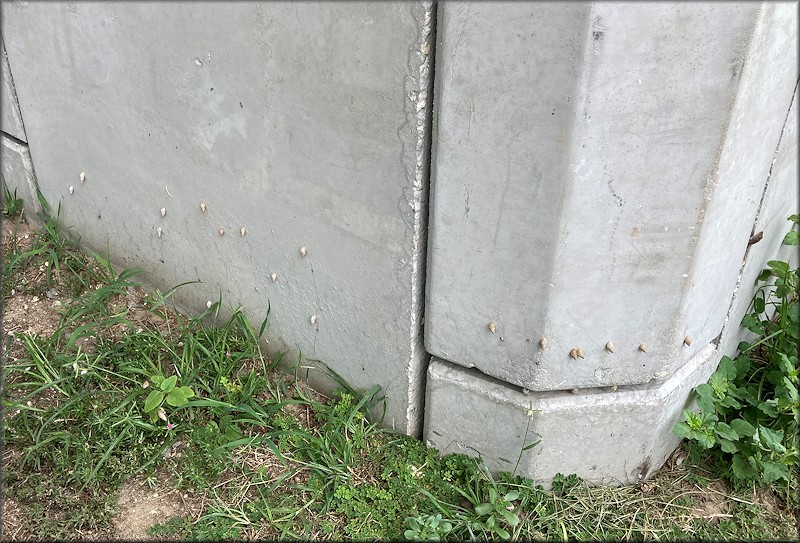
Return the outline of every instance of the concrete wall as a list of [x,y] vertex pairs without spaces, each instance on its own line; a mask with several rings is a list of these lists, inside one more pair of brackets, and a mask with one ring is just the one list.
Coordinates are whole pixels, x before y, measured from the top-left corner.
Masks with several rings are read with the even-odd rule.
[[427,171],[426,98],[431,5],[420,3],[164,3],[3,3],[2,31],[39,184],[50,204],[62,203],[61,223],[70,226],[90,248],[103,249],[110,243],[112,259],[121,266],[145,268],[147,281],[163,289],[197,278],[204,283],[182,289],[176,300],[189,311],[198,311],[221,293],[227,306],[243,305],[253,320],[260,322],[271,303],[273,319],[267,336],[273,349],[291,348],[288,360],[302,352],[308,367],[322,360],[354,386],[384,385],[388,391],[387,424],[405,432],[419,434],[426,355],[421,340]]
[[[387,393],[387,426],[422,437],[443,451],[479,454],[496,470],[515,470],[545,484],[559,471],[602,483],[637,482],[657,469],[678,442],[672,432],[693,386],[706,380],[723,354],[734,354],[755,276],[776,251],[797,201],[797,4],[719,3],[327,3],[17,3],[3,3],[3,177],[33,200],[37,184],[50,203],[62,205],[61,221],[93,249],[109,248],[118,265],[144,268],[146,281],[163,289],[196,278],[203,283],[181,289],[176,299],[185,310],[197,313],[220,294],[230,308],[241,304],[255,322],[272,308],[268,347],[317,370],[329,366],[357,388],[381,384]],[[764,230],[764,241],[748,247],[750,234]],[[542,444],[521,453],[538,434]]]

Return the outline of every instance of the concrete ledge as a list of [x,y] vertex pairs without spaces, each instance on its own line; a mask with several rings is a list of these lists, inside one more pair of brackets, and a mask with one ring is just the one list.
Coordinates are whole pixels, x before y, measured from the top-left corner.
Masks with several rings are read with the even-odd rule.
[[[680,441],[672,431],[687,404],[692,387],[706,381],[717,365],[718,354],[713,344],[709,344],[671,377],[663,381],[612,390],[608,388],[538,393],[529,392],[488,377],[473,369],[468,369],[434,358],[428,372],[425,425],[424,436],[427,444],[440,450],[442,454],[459,453],[482,457],[493,472],[509,471],[528,477],[548,488],[555,474],[576,474],[593,484],[629,484],[644,480],[660,467]],[[523,447],[541,438],[541,443],[523,453]]]

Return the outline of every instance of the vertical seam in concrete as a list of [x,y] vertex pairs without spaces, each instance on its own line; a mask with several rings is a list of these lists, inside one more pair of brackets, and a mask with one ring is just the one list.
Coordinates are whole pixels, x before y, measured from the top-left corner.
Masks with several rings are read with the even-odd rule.
[[425,302],[425,289],[427,258],[428,198],[430,187],[432,85],[434,64],[431,60],[434,56],[434,40],[436,9],[436,2],[428,1],[423,3],[424,14],[416,47],[421,59],[419,66],[417,99],[415,103],[416,113],[416,131],[417,135],[415,175],[413,189],[415,203],[412,245],[412,270],[413,274],[412,297],[412,309],[411,358],[409,362],[408,375],[409,383],[406,419],[407,433],[420,437],[423,422],[425,387],[425,378],[430,357],[424,347],[423,321]]
[[[750,237],[754,235],[761,213],[765,197],[767,193],[772,176],[774,165],[775,165],[780,147],[783,141],[792,105],[800,83],[800,80],[798,80],[790,100],[777,144],[773,156],[753,222]],[[735,286],[723,324],[722,328],[716,342],[718,344],[728,327],[731,314],[737,298],[745,268],[751,245],[748,244],[745,250]]]

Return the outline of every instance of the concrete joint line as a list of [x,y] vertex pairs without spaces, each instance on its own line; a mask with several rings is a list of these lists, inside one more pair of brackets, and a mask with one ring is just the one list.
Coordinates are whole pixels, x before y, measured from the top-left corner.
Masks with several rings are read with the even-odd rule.
[[[800,85],[800,78],[796,83],[794,91],[789,102],[779,138],[778,139],[762,193],[756,212],[750,234],[751,239],[755,233],[761,214],[762,209],[772,176],[774,167],[781,144],[783,143],[790,112],[796,94]],[[751,245],[748,244],[745,249],[737,279],[722,328],[715,341],[717,345],[722,337],[726,332],[728,327],[731,314],[738,295],[748,256],[750,252]]]
[[22,146],[28,147],[28,143],[4,131],[0,131],[0,135],[1,135],[14,143],[15,143]]
[[418,89],[414,106],[417,135],[415,176],[413,186],[415,206],[412,245],[412,267],[414,274],[412,289],[412,308],[411,357],[408,368],[409,396],[407,411],[407,433],[417,436],[422,434],[427,371],[430,358],[424,347],[425,282],[427,274],[427,231],[429,223],[428,207],[431,179],[431,141],[433,97],[433,76],[435,67],[436,1],[422,2],[424,11],[413,58],[420,59],[417,77]]

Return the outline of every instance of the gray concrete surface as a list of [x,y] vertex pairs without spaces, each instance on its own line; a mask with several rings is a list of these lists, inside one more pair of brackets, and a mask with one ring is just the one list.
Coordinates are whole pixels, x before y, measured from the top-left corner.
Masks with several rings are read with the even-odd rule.
[[738,279],[735,296],[731,303],[731,307],[719,347],[720,353],[733,357],[738,353],[738,343],[746,339],[751,340],[756,336],[740,326],[743,317],[750,309],[752,300],[757,288],[756,279],[769,260],[781,260],[789,262],[793,268],[800,267],[800,257],[797,246],[782,246],[782,240],[792,224],[787,219],[790,215],[799,213],[800,189],[798,167],[798,96],[796,87],[790,110],[786,118],[779,145],[770,169],[768,181],[759,204],[758,213],[753,230],[754,235],[762,233],[762,240],[749,246]]
[[8,62],[2,38],[0,36],[0,62],[2,66],[0,74],[2,76],[0,96],[0,130],[22,142],[26,142],[26,137],[17,99],[16,93],[14,89],[13,79]]
[[189,311],[200,311],[221,293],[225,307],[243,305],[253,321],[260,322],[271,303],[270,348],[291,350],[286,359],[294,361],[301,350],[307,367],[325,363],[355,387],[384,386],[388,392],[387,425],[419,435],[426,355],[421,338],[427,171],[425,127],[430,5],[419,3],[104,3],[4,3],[2,31],[40,187],[52,205],[62,204],[62,224],[71,225],[89,247],[103,250],[109,242],[113,261],[122,266],[145,268],[145,280],[162,289],[198,278],[204,283],[183,288],[175,300]]
[[[756,218],[798,80],[798,31],[797,2],[789,3],[768,3],[763,7],[749,50],[747,61],[742,71],[735,104],[714,174],[706,186],[703,224],[698,237],[690,274],[693,280],[686,290],[680,314],[685,321],[687,334],[701,341],[708,341],[720,333],[728,312]],[[752,259],[748,262],[760,270],[767,261]],[[789,199],[791,192],[771,196],[780,200]],[[797,209],[798,201],[796,197],[785,203]],[[775,217],[776,222],[784,222],[789,213]],[[765,201],[768,211],[771,202]],[[774,258],[765,254],[766,260]],[[739,322],[729,323],[738,327]]]
[[[593,484],[619,485],[639,482],[649,477],[660,467],[680,441],[671,430],[681,419],[691,387],[707,380],[715,368],[718,359],[714,346],[707,346],[670,378],[656,385],[639,385],[617,389],[614,393],[603,389],[581,390],[576,394],[566,391],[525,393],[516,388],[469,369],[434,358],[429,366],[424,438],[427,444],[444,453],[460,453],[483,458],[490,470],[521,473],[548,489],[555,474],[576,474]],[[522,450],[536,441],[540,442],[528,450]]]
[[36,193],[37,182],[28,147],[4,135],[0,135],[0,160],[3,184],[8,188],[11,195],[23,200],[28,219],[36,220],[35,212],[41,211],[41,206]]
[[[535,391],[642,383],[668,377],[720,334],[757,204],[797,77],[796,49],[788,44],[797,33],[788,5],[746,3],[664,4],[569,4],[569,10],[541,3],[505,5],[469,3],[443,6],[439,11],[435,133],[425,343],[431,354]],[[568,354],[579,347],[586,357],[575,361]],[[759,136],[749,150],[744,148],[750,132]],[[498,41],[496,30],[502,27],[507,37]],[[604,347],[609,340],[615,347],[613,355]]]

